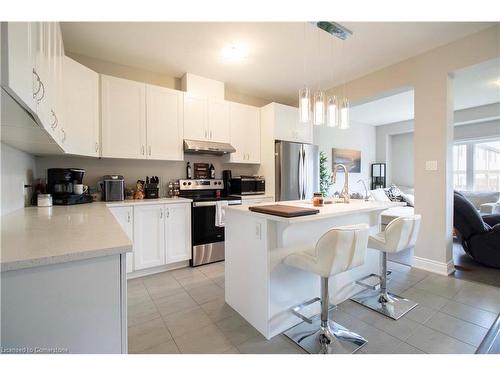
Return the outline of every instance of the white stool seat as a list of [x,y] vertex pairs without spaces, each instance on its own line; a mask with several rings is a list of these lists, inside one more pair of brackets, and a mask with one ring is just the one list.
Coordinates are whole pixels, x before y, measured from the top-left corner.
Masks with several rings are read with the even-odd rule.
[[[303,319],[305,323],[301,323],[285,332],[284,334],[310,353],[353,353],[367,342],[364,338],[352,332],[329,319],[329,307],[328,278],[363,264],[365,259],[368,240],[368,224],[363,224],[332,228],[317,241],[314,249],[307,245],[302,248],[294,248],[294,252],[284,258],[283,264],[316,274],[321,277],[321,299],[315,298],[300,305],[292,308],[292,312]],[[319,322],[304,317],[297,313],[299,308],[318,301],[321,300],[321,318]],[[287,249],[277,249],[279,253],[284,253]]]
[[384,231],[369,237],[368,247],[381,251],[382,255],[380,281],[380,290],[374,292],[370,290],[363,291],[350,299],[383,314],[396,320],[418,305],[417,303],[391,293],[387,292],[387,252],[395,253],[413,247],[416,242],[420,226],[421,218],[420,214],[396,218],[389,223]]

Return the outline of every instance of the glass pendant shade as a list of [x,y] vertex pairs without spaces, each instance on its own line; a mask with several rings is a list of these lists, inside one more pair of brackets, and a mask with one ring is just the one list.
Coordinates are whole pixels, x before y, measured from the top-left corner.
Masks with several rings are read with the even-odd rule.
[[340,111],[340,129],[347,129],[350,127],[349,112],[349,100],[345,97],[342,102],[342,105]]
[[337,127],[338,125],[338,106],[337,97],[335,96],[331,96],[328,98],[327,105],[327,126],[330,127]]
[[319,91],[314,94],[313,108],[314,110],[314,125],[323,125],[325,122],[325,100],[323,91]]
[[303,123],[309,123],[310,119],[310,93],[309,88],[305,87],[300,90],[299,91],[299,106],[300,122]]

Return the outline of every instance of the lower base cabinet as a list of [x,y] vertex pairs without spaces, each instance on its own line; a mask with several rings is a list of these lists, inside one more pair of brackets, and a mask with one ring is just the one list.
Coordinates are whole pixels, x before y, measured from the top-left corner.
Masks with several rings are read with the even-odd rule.
[[187,203],[164,204],[158,203],[156,204],[146,204],[109,207],[122,228],[133,242],[133,254],[127,254],[127,273],[191,259],[191,205]]

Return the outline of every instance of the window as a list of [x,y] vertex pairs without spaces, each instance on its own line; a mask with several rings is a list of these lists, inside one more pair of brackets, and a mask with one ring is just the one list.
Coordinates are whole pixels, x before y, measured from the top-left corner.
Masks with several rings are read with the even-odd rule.
[[456,144],[453,147],[453,181],[455,190],[484,191],[500,191],[500,141],[496,140],[484,141],[478,141]]

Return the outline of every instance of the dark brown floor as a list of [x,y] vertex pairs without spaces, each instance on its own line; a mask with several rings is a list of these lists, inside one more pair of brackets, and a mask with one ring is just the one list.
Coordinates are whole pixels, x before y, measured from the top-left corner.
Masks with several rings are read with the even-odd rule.
[[453,247],[453,255],[456,271],[452,276],[459,279],[478,282],[498,287],[500,287],[500,269],[483,266],[475,261],[465,253],[461,244],[457,242],[454,242]]

